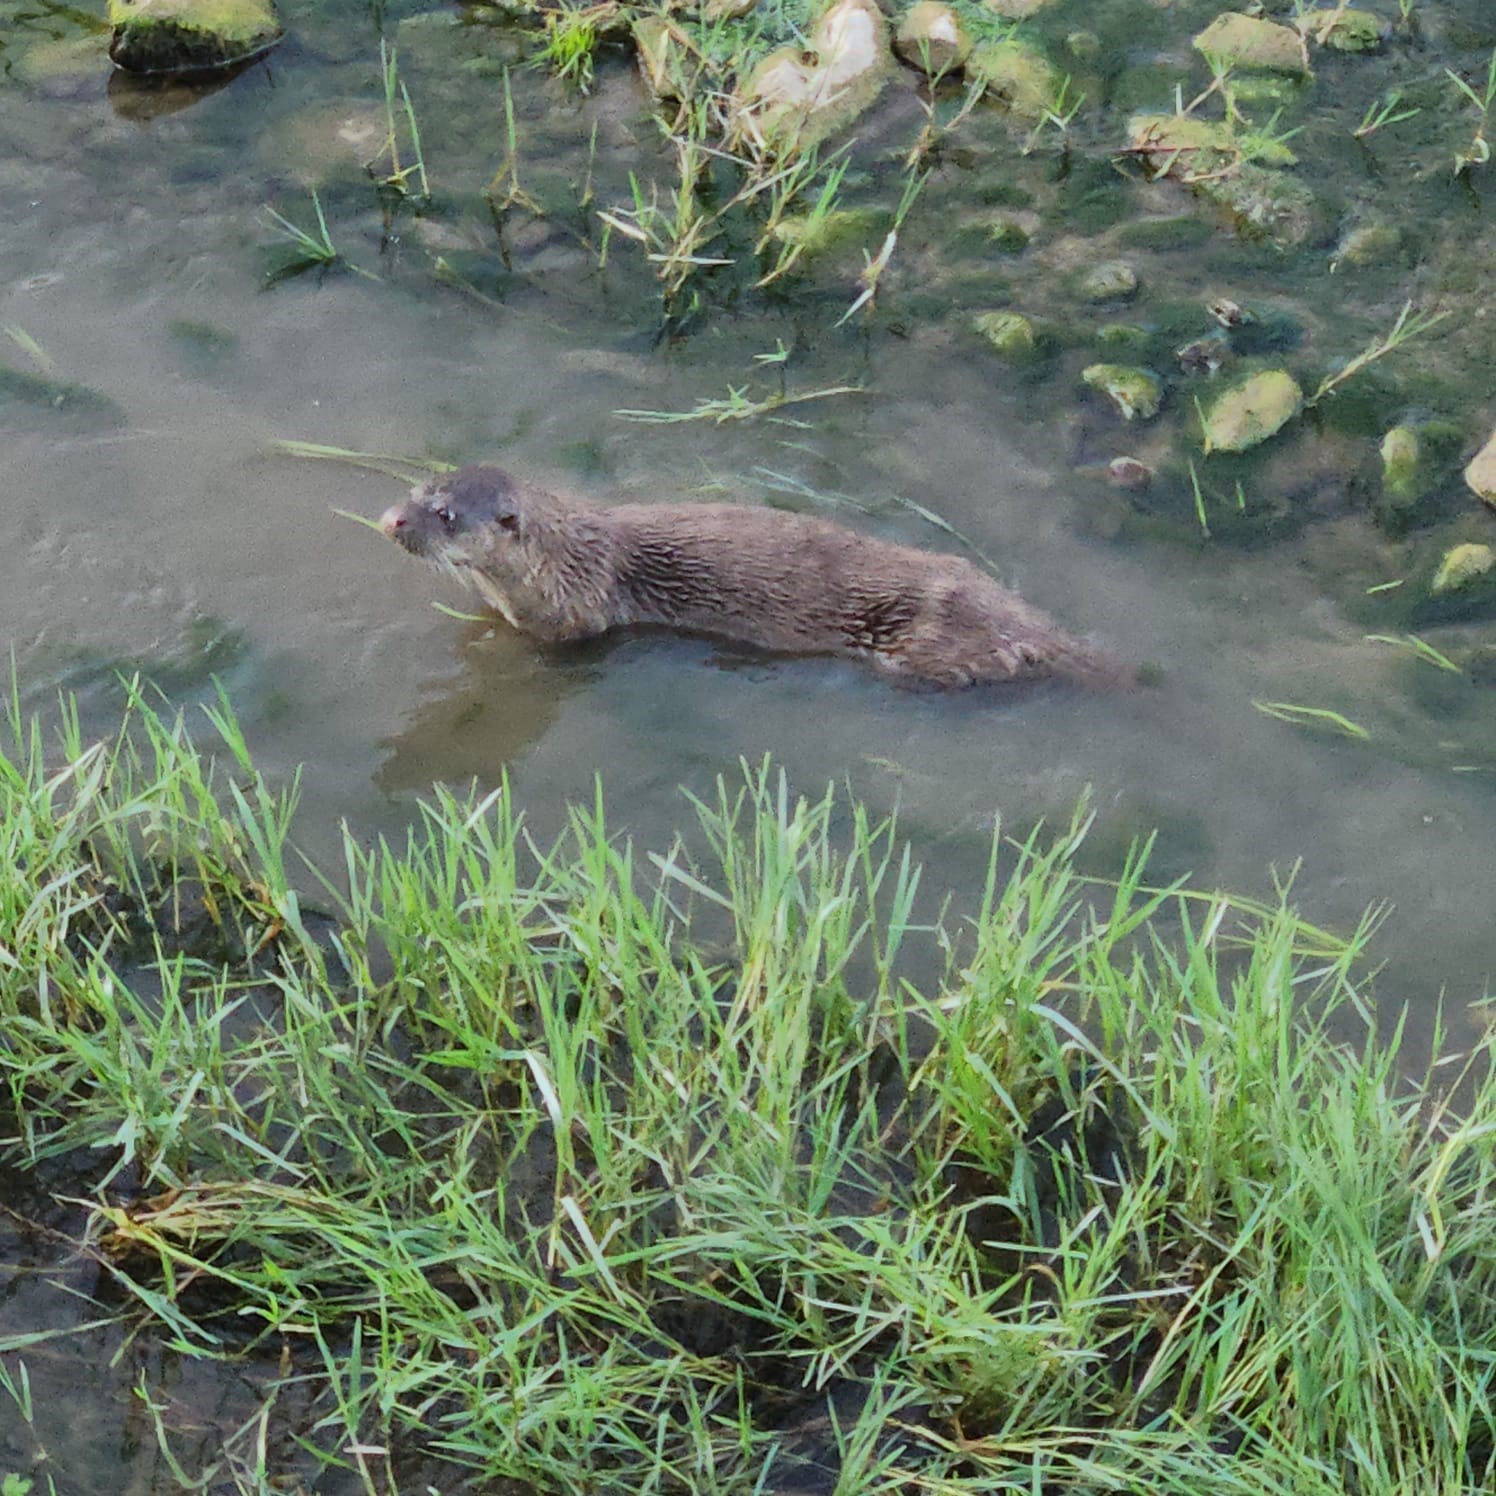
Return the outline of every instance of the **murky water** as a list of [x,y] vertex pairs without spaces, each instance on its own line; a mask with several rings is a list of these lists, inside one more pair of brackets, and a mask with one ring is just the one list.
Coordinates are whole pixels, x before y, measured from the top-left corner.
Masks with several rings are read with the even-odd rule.
[[[1115,866],[1129,838],[1159,827],[1158,872],[1258,893],[1296,864],[1300,903],[1318,920],[1348,927],[1368,904],[1390,899],[1380,1000],[1426,1034],[1442,992],[1456,1028],[1496,966],[1489,879],[1496,838],[1496,689],[1463,681],[1448,690],[1404,653],[1364,642],[1378,624],[1348,602],[1413,555],[1372,530],[1361,484],[1376,441],[1348,413],[1290,447],[1278,474],[1294,523],[1243,545],[1225,513],[1211,538],[1078,472],[1146,442],[1063,380],[1016,377],[967,331],[971,313],[1111,254],[1130,213],[1190,214],[1172,188],[1122,183],[1097,139],[1021,160],[1009,125],[979,112],[911,215],[875,317],[832,326],[856,294],[857,246],[784,297],[708,302],[681,339],[657,341],[658,309],[637,252],[615,238],[605,275],[575,233],[592,129],[598,203],[625,201],[628,170],[664,175],[647,99],[625,61],[606,61],[586,102],[528,70],[513,73],[521,181],[553,210],[548,222],[513,217],[506,265],[481,193],[506,152],[498,59],[518,52],[514,38],[407,7],[382,9],[418,110],[438,208],[387,223],[360,164],[381,116],[376,15],[351,6],[288,8],[293,37],[273,59],[205,97],[111,89],[101,60],[22,77],[20,28],[0,56],[0,324],[24,335],[0,351],[3,366],[86,386],[111,405],[0,398],[5,544],[0,547],[0,626],[30,706],[71,688],[101,729],[117,709],[112,672],[140,668],[182,702],[211,698],[210,671],[226,684],[262,767],[275,777],[302,765],[302,845],[325,858],[343,819],[363,835],[399,830],[432,780],[509,779],[542,832],[601,775],[616,827],[658,846],[685,820],[680,793],[769,753],[808,791],[841,779],[877,808],[897,807],[935,886],[963,891],[979,883],[995,814],[1018,830],[1093,793],[1096,866]],[[548,657],[507,631],[453,621],[428,603],[472,604],[333,507],[374,515],[398,492],[384,477],[274,454],[283,438],[456,461],[488,458],[602,500],[852,495],[874,513],[848,518],[919,545],[951,543],[899,499],[939,512],[1034,602],[1162,672],[1157,689],[1109,699],[1062,688],[946,698],[903,693],[834,662],[764,660],[700,641],[648,637]],[[1490,198],[1435,176],[1419,187],[1426,212],[1454,214],[1461,237],[1362,274],[1352,317],[1325,303],[1326,246],[1293,258],[1220,235],[1143,261],[1168,296],[1122,312],[1070,308],[1079,321],[1169,320],[1221,293],[1287,314],[1323,368],[1353,352],[1410,297],[1459,288],[1496,243]],[[743,384],[767,394],[778,377],[754,361],[783,341],[792,390],[859,382],[865,392],[793,407],[790,422],[630,424],[618,409],[684,410]],[[1005,159],[1018,193],[1050,190],[1074,212],[1018,269],[968,234]],[[265,289],[266,205],[310,226],[309,159],[337,247],[368,274],[305,275]],[[1496,45],[1496,20],[1477,1],[1426,8],[1428,42],[1407,64],[1419,85]],[[906,79],[868,122],[854,195],[879,200],[920,117]],[[1370,741],[1308,735],[1255,710],[1253,700],[1316,702],[1368,725]],[[1489,383],[1491,330],[1469,317],[1442,345],[1443,378]],[[153,1437],[125,1429],[129,1468],[108,1489],[160,1489]],[[0,1311],[0,1336],[57,1316],[24,1281]],[[1427,634],[1443,647],[1496,642],[1490,615]],[[1376,174],[1347,155],[1346,210],[1377,195]],[[1491,429],[1490,389],[1470,389],[1467,436]],[[0,1417],[0,1474],[32,1447]],[[96,1469],[102,1457],[67,1445],[53,1472]],[[46,1407],[43,1440],[61,1445],[62,1407]]]

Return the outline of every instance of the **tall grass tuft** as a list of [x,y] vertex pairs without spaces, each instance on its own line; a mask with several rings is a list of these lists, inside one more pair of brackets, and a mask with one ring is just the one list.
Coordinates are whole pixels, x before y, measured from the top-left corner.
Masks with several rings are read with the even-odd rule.
[[[1275,905],[1147,882],[1145,847],[1105,886],[1075,871],[1088,819],[994,846],[985,888],[933,920],[899,829],[834,793],[805,798],[766,764],[690,802],[678,842],[641,850],[612,828],[601,789],[553,845],[534,840],[508,788],[433,796],[400,843],[345,838],[341,868],[301,872],[290,843],[296,796],[261,779],[227,702],[212,710],[217,762],[136,686],[120,733],[89,745],[68,711],[55,753],[13,701],[0,776],[0,1057],[8,1160],[22,1171],[99,1160],[65,1192],[86,1197],[113,1305],[186,1356],[241,1357],[263,1382],[264,1415],[223,1436],[225,1471],[245,1491],[284,1481],[262,1429],[286,1389],[311,1383],[320,1420],[298,1435],[319,1460],[357,1469],[367,1490],[401,1490],[401,1450],[447,1463],[452,1489],[512,1480],[544,1492],[746,1492],[812,1483],[843,1491],[1473,1492],[1496,1480],[1492,1385],[1496,1362],[1496,1087],[1486,1038],[1446,1085],[1405,1080],[1359,971],[1373,921],[1340,939]],[[168,1402],[140,1391],[168,1451],[176,1441]]]

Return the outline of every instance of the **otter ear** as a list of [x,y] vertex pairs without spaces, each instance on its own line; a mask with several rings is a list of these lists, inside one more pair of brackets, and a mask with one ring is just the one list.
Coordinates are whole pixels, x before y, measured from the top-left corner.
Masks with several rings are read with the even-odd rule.
[[496,516],[497,522],[502,529],[511,533],[517,533],[519,529],[519,514],[513,510],[503,510]]

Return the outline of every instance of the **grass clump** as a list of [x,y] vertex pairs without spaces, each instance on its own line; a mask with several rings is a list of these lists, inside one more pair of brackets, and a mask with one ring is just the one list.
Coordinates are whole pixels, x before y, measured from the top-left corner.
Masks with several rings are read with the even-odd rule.
[[[0,899],[0,1049],[10,1162],[24,1171],[83,1156],[103,1163],[61,1192],[88,1195],[89,1230],[117,1296],[97,1313],[142,1320],[182,1355],[238,1358],[260,1368],[266,1408],[313,1384],[318,1417],[296,1436],[325,1463],[356,1463],[369,1490],[427,1489],[404,1472],[415,1454],[450,1466],[440,1489],[747,1492],[814,1481],[844,1491],[1456,1492],[1492,1482],[1496,1091],[1486,1039],[1462,1069],[1460,1111],[1434,1086],[1399,1081],[1396,1033],[1351,1049],[1330,1035],[1370,1016],[1356,970],[1370,924],[1341,941],[1291,910],[1147,884],[1142,851],[1105,887],[1075,872],[1087,819],[995,849],[970,920],[922,915],[921,874],[890,823],[833,794],[802,799],[765,766],[692,806],[683,839],[647,854],[610,826],[601,792],[553,846],[535,843],[507,792],[436,793],[401,846],[347,838],[336,877],[300,874],[332,912],[312,914],[290,875],[294,796],[265,785],[226,706],[210,714],[228,753],[218,768],[136,691],[119,736],[87,746],[69,716],[60,761],[17,719],[0,765],[0,849],[13,872]],[[254,1420],[222,1444],[239,1489],[264,1489],[284,1478]],[[187,939],[161,889],[175,888],[223,938]],[[173,1409],[142,1387],[163,1441],[174,1443]]]

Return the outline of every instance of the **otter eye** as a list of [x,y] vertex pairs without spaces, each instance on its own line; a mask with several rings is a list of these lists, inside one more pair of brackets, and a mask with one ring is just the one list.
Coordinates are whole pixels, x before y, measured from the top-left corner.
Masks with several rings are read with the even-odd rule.
[[454,518],[451,509],[444,505],[435,509],[435,515],[445,528],[452,529],[454,525]]

